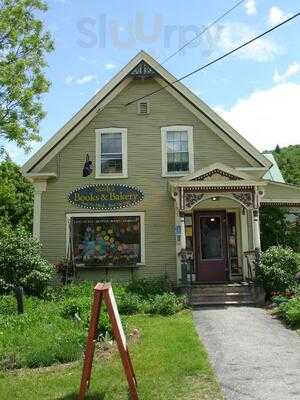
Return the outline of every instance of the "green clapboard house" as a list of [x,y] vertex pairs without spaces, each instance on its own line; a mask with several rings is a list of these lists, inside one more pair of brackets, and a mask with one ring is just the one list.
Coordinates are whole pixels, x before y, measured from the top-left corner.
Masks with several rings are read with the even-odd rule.
[[[217,114],[180,82],[173,84],[175,78],[148,54],[140,52],[42,147],[23,167],[23,174],[33,182],[35,188],[34,209],[34,235],[41,240],[45,257],[53,263],[66,257],[72,262],[80,278],[98,280],[128,280],[134,277],[151,277],[166,274],[175,283],[179,284],[188,280],[203,283],[243,281],[253,273],[249,261],[260,244],[259,209],[271,205],[289,207],[300,207],[300,188],[264,178],[273,163],[256,149]],[[165,88],[148,97],[142,97],[157,90]]]

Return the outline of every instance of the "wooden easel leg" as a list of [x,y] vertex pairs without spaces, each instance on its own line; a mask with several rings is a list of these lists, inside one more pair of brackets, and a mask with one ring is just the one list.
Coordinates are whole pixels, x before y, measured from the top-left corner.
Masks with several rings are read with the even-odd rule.
[[130,355],[127,349],[127,356],[129,365],[133,378],[135,381],[136,386],[137,386],[137,382],[136,377],[134,371],[134,370],[131,359]]
[[101,308],[102,298],[103,296],[101,291],[95,290],[94,293],[94,298],[93,305],[91,311],[91,315],[88,334],[86,350],[84,360],[81,382],[79,395],[78,400],[84,400],[86,392],[89,387],[90,383],[92,368],[95,346],[95,342],[100,314]]
[[121,358],[126,376],[129,387],[130,394],[131,400],[138,400],[138,395],[136,387],[136,379],[133,370],[132,364],[130,358],[127,357],[127,354],[129,357],[129,355],[128,351],[123,352],[121,349],[120,354],[121,352]]

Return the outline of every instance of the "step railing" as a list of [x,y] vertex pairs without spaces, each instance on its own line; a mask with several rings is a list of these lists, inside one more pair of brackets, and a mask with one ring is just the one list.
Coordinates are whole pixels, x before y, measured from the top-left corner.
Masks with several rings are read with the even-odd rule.
[[247,263],[248,280],[249,280],[253,282],[258,279],[256,278],[259,276],[259,272],[261,263],[261,253],[260,249],[256,248],[256,249],[250,251],[244,252],[244,253]]

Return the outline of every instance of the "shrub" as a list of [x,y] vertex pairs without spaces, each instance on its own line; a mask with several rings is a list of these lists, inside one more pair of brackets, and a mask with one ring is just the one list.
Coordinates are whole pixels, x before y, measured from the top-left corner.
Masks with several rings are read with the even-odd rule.
[[12,296],[1,296],[0,301],[0,316],[8,316],[13,314],[16,313],[16,299]]
[[[62,302],[60,306],[60,316],[65,319],[71,319],[77,321],[77,323],[82,325],[87,330],[89,326],[91,307],[91,300],[88,298],[77,298],[75,299],[68,299]],[[97,334],[100,338],[112,338],[113,336],[111,324],[104,305],[101,312],[101,314]]]
[[129,283],[126,289],[128,291],[136,294],[144,298],[152,297],[158,294],[162,294],[171,291],[171,285],[166,276],[157,277],[148,279],[135,279]]
[[165,293],[161,295],[156,295],[149,304],[149,307],[147,311],[151,314],[169,315],[173,315],[184,307],[184,300],[182,297],[178,297],[173,293]]
[[15,230],[8,226],[0,228],[0,272],[1,288],[6,287],[11,289],[15,286],[23,286],[26,293],[34,295],[40,295],[47,286],[54,273],[54,268],[40,255],[41,244],[27,233],[22,227]]
[[283,292],[296,286],[296,282],[295,275],[299,268],[298,260],[296,254],[292,249],[279,246],[272,246],[262,254],[261,261],[261,267],[259,273],[259,278],[262,282],[266,291],[268,297],[270,297],[271,292],[274,291]]
[[274,296],[272,299],[273,303],[277,306],[278,306],[284,303],[287,303],[289,299],[285,296],[280,295],[278,296]]
[[294,298],[292,299],[291,299],[287,302],[281,304],[278,309],[278,313],[279,315],[289,326],[294,327],[300,327],[300,298]]
[[87,315],[90,309],[90,303],[89,299],[83,298],[84,299],[77,298],[79,299],[68,299],[63,302],[62,301],[60,314],[63,318],[67,318],[74,319],[77,315],[80,319],[84,319]]
[[129,315],[138,313],[142,311],[143,307],[143,301],[138,295],[131,293],[125,293],[125,294],[121,296],[117,296],[117,302],[119,313],[122,314]]

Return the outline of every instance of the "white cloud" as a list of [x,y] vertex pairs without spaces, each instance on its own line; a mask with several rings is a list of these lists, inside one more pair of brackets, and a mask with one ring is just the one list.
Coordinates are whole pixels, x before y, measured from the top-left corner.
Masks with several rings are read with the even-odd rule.
[[256,1],[254,0],[247,0],[245,4],[245,9],[247,14],[249,15],[253,15],[257,14]]
[[[227,52],[232,50],[240,45],[256,36],[257,34],[249,25],[242,23],[227,23],[219,27],[215,28],[211,33],[214,40],[215,47],[223,52]],[[277,55],[281,53],[281,49],[272,39],[260,38],[251,44],[236,52],[233,54],[236,56],[243,59],[253,60],[259,62],[264,62],[272,60]]]
[[116,68],[117,66],[115,64],[111,63],[106,63],[104,66],[106,70],[111,70]]
[[96,60],[91,58],[88,58],[83,56],[79,56],[79,60],[87,64],[96,64]]
[[287,145],[300,143],[299,109],[300,97],[300,84],[290,83],[283,83],[264,90],[259,90],[255,91],[247,98],[241,99],[228,110],[215,106],[215,110],[250,142],[260,150],[273,149],[278,143],[281,147]]
[[81,85],[88,83],[96,79],[97,78],[96,75],[86,75],[82,77],[77,79],[75,82],[76,84]]
[[275,6],[274,6],[270,8],[268,16],[268,21],[271,26],[277,25],[278,24],[286,20],[291,15],[287,14],[287,16],[279,7]]
[[285,82],[289,78],[295,75],[299,74],[300,70],[300,64],[299,62],[295,62],[291,64],[290,64],[284,73],[281,74],[276,70],[273,75],[273,82],[276,83],[280,83]]
[[70,75],[66,77],[65,82],[68,85],[72,84],[81,85],[88,83],[97,79],[97,76],[95,75],[89,74],[91,75],[86,75],[76,79]]
[[68,85],[72,83],[74,79],[71,75],[68,75],[65,79],[65,83]]

